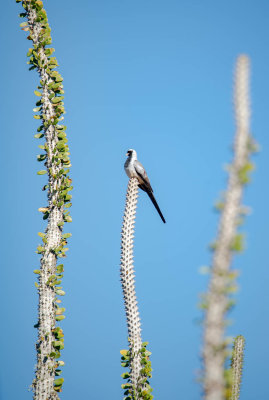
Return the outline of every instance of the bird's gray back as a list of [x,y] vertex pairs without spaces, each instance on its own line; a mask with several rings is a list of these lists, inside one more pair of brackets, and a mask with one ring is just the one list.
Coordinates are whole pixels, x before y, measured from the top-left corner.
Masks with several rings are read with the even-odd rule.
[[153,191],[151,187],[150,182],[144,167],[143,166],[140,162],[136,160],[134,163],[135,169],[137,173],[143,180],[151,191]]

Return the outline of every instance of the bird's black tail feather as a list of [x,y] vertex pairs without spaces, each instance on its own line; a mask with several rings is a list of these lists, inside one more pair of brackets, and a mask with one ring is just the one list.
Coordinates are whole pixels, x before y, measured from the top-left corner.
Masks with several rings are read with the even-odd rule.
[[151,191],[147,191],[148,195],[150,198],[152,202],[160,216],[164,224],[165,222],[166,224],[166,221],[161,211],[153,194]]

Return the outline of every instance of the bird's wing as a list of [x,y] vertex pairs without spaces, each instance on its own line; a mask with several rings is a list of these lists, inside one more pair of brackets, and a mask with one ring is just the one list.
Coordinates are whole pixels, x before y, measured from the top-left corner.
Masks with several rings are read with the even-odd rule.
[[135,170],[137,174],[140,179],[139,180],[140,185],[139,185],[141,189],[147,192],[153,192],[150,182],[144,167],[143,166],[140,162],[136,160],[134,163]]
[[156,209],[158,212],[161,218],[164,223],[166,222],[155,198],[153,194],[153,190],[150,184],[150,182],[144,167],[143,166],[140,162],[136,160],[134,163],[135,170],[138,176],[139,183],[139,187],[147,193]]

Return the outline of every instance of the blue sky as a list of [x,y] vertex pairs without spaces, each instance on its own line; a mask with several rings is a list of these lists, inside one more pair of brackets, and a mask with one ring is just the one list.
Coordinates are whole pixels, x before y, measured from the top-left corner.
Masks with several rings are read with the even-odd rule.
[[[72,214],[74,222],[66,227],[74,235],[69,243],[70,250],[66,260],[64,281],[66,318],[61,325],[65,334],[63,400],[70,400],[77,397],[99,400],[107,398],[114,400],[122,397],[121,382],[120,349],[127,348],[127,333],[119,277],[120,235],[127,180],[123,168],[126,150],[131,147],[137,150],[139,159],[147,169],[157,200],[167,221],[164,226],[146,195],[140,192],[137,216],[135,244],[135,262],[137,293],[142,321],[143,339],[148,341],[152,356],[153,376],[152,383],[155,399],[185,398],[193,400],[201,399],[201,389],[196,380],[199,374],[202,330],[200,325],[201,313],[197,307],[200,293],[207,289],[207,277],[199,274],[199,267],[210,264],[211,255],[207,246],[215,238],[218,216],[213,210],[213,205],[226,185],[225,164],[231,161],[231,146],[235,129],[233,115],[232,95],[234,66],[237,54],[246,53],[251,59],[252,131],[262,150],[255,158],[256,169],[251,185],[245,190],[244,203],[253,209],[243,228],[247,239],[246,251],[235,258],[233,267],[240,270],[236,309],[230,314],[229,335],[243,334],[246,338],[246,351],[242,393],[242,400],[263,399],[269,396],[267,381],[269,319],[268,264],[268,225],[269,109],[269,46],[269,5],[266,0],[246,1],[183,1],[139,0],[90,1],[48,0],[44,3],[52,30],[53,44],[64,80],[66,113],[74,185]],[[32,394],[27,391],[34,375],[37,305],[34,270],[40,265],[35,250],[40,241],[37,232],[44,230],[45,225],[37,208],[46,205],[46,196],[41,190],[47,178],[36,174],[40,166],[36,161],[38,142],[33,138],[37,124],[33,117],[37,73],[28,71],[26,55],[30,43],[19,27],[21,6],[11,1],[1,7],[1,92],[0,101],[2,142],[0,153],[2,194],[1,199],[1,260],[0,299],[2,306],[0,398],[4,400],[30,399]]]

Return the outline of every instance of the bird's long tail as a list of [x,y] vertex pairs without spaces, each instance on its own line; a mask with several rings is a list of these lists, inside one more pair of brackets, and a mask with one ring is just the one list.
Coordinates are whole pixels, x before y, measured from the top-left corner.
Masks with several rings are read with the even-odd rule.
[[148,195],[150,198],[152,202],[160,216],[163,222],[166,223],[165,218],[164,218],[162,213],[154,196],[152,192],[151,191],[147,191]]

